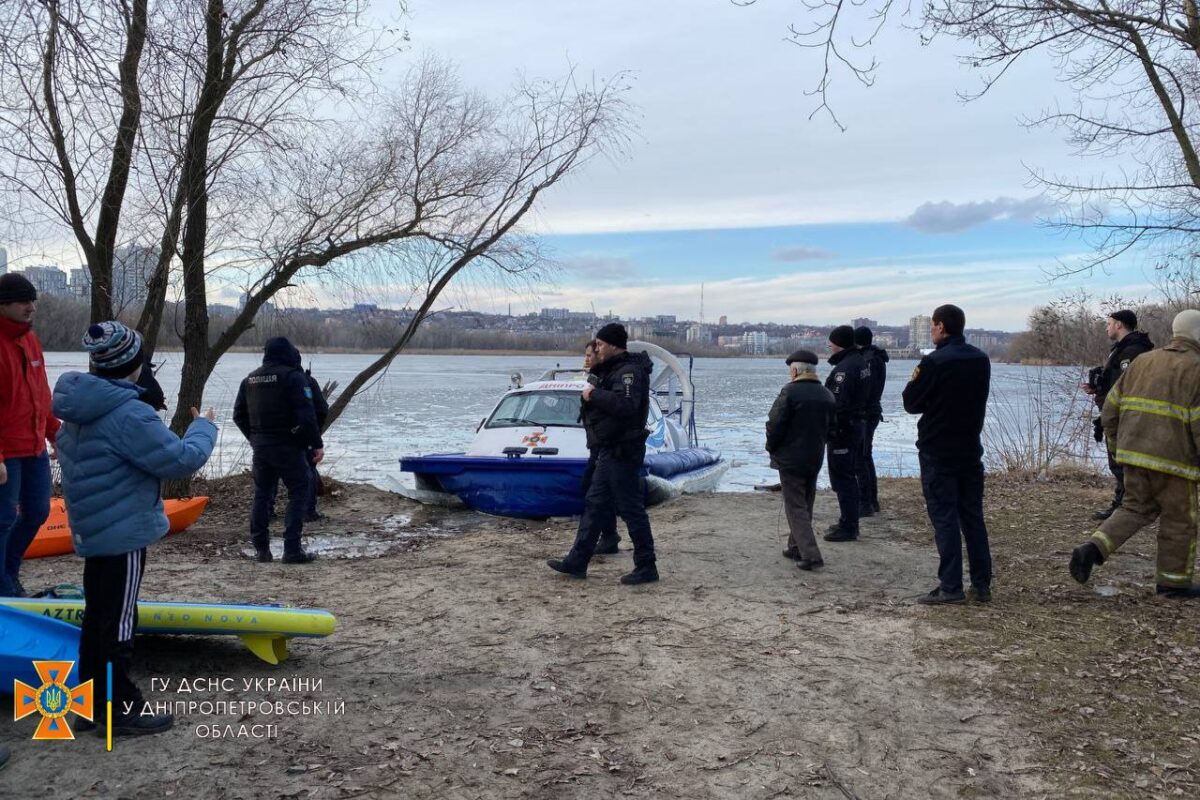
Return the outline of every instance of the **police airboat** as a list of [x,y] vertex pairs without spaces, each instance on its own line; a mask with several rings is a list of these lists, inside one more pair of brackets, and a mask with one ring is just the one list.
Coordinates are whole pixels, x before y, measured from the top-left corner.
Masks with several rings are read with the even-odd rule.
[[[515,373],[511,387],[479,425],[467,452],[401,457],[401,470],[415,475],[416,489],[404,493],[427,504],[456,499],[471,508],[488,514],[535,519],[583,513],[582,477],[589,459],[580,414],[580,394],[586,383],[586,373],[578,369],[552,369],[530,384]],[[645,352],[655,362],[650,384],[651,396],[647,425],[646,456],[642,467],[648,505],[658,504],[684,493],[714,490],[731,463],[717,451],[699,446],[695,422],[691,356],[674,354],[651,343],[629,342],[629,352]]]

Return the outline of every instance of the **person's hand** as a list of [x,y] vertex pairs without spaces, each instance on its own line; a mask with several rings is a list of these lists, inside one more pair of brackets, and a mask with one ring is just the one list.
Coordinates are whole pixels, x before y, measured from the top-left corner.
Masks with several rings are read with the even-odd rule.
[[1094,388],[1087,383],[1081,383],[1080,387],[1086,394],[1091,395],[1095,395],[1096,393]]
[[215,412],[213,407],[211,407],[202,415],[195,406],[190,409],[193,419],[197,419],[202,416],[210,422],[215,423]]
[[589,383],[583,389],[581,393],[582,399],[585,402],[589,400],[592,393],[595,387]]
[[7,481],[7,471],[6,466],[4,462],[0,462],[0,485],[4,485]]
[[319,464],[323,460],[324,454],[324,448],[320,448],[312,451],[312,462],[314,465]]

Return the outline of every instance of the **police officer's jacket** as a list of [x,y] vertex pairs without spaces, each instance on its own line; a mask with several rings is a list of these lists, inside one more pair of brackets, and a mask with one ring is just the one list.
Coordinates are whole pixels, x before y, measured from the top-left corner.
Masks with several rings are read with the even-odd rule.
[[882,418],[881,398],[885,387],[887,372],[887,364],[890,358],[888,352],[884,349],[872,344],[861,348],[861,354],[866,361],[870,371],[869,387],[866,404],[866,415],[868,419],[877,421]]
[[828,359],[828,363],[833,366],[824,385],[835,397],[835,414],[829,437],[830,441],[843,441],[852,435],[851,427],[854,422],[860,422],[865,419],[868,395],[870,386],[870,368],[858,348],[848,348],[834,354]]
[[816,476],[821,470],[829,428],[833,421],[835,402],[834,397],[813,374],[800,376],[782,388],[770,411],[766,424],[766,448],[770,455],[770,466],[782,472],[806,476]]
[[919,452],[945,462],[970,463],[978,462],[983,452],[981,438],[990,383],[990,362],[986,353],[967,343],[962,335],[948,337],[938,344],[936,350],[923,358],[903,391],[904,410],[913,414],[919,414],[917,446]]
[[313,391],[302,369],[299,352],[290,345],[267,350],[261,367],[250,373],[241,383],[235,402],[233,420],[253,446],[291,446],[320,449],[323,445],[314,408]]
[[649,407],[649,382],[653,367],[651,359],[645,353],[628,351],[602,362],[593,368],[589,380],[595,387],[588,401],[582,403],[582,414],[589,450],[614,452],[621,458],[640,461],[644,457],[647,419]]
[[1098,408],[1103,409],[1107,395],[1136,356],[1154,350],[1154,345],[1146,333],[1139,331],[1132,331],[1111,346],[1109,355],[1099,374],[1097,390],[1094,398]]

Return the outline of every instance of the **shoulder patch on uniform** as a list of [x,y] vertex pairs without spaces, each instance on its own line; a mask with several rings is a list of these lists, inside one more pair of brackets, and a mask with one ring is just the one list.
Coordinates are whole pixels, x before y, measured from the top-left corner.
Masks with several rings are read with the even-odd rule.
[[838,372],[834,377],[835,382],[840,383],[844,381],[846,376],[844,372]]
[[1120,370],[1123,371],[1130,365],[1132,359],[1125,359],[1120,362]]
[[304,393],[307,399],[312,399],[313,395],[311,387],[306,386],[304,389]]
[[915,381],[918,377],[920,373],[920,366],[916,366],[913,371],[910,378],[910,382]]
[[622,382],[627,386],[631,385],[633,381],[634,377],[632,374],[625,374],[622,378]]

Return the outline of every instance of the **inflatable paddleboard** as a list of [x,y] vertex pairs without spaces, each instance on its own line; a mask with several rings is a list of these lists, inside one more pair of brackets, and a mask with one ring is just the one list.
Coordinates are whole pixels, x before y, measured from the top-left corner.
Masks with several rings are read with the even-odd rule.
[[[20,680],[32,686],[40,686],[42,682],[33,665],[33,660],[77,662],[79,646],[79,629],[73,625],[35,613],[10,607],[0,606],[0,694],[13,693],[14,680]],[[67,684],[72,686],[77,680],[77,666],[72,668]]]
[[[67,554],[74,551],[65,505],[61,498],[52,498],[49,517],[40,529],[24,555],[26,559]],[[164,500],[164,509],[170,525],[169,534],[179,533],[197,521],[207,506],[209,497],[195,497],[191,498]]]
[[[335,617],[326,610],[256,605],[210,604],[142,601],[138,603],[137,634],[237,635],[252,653],[268,663],[277,664],[287,658],[287,640],[294,637],[323,637],[332,634],[336,625]],[[0,608],[7,607],[76,626],[82,623],[85,600],[53,598],[0,598]]]

